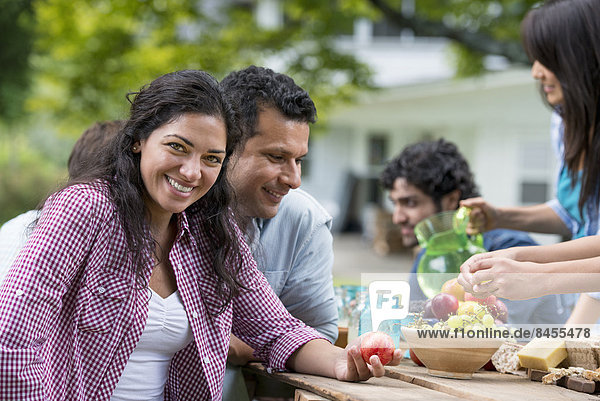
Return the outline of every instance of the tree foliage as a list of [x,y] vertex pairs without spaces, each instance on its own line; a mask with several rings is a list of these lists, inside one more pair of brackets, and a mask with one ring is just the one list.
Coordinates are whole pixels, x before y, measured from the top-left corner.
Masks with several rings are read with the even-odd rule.
[[440,36],[452,39],[458,75],[478,74],[483,68],[483,56],[487,54],[501,55],[514,62],[527,62],[519,42],[519,25],[523,16],[537,0],[283,0],[277,2],[283,14],[282,21],[259,25],[250,1],[202,0],[0,0],[2,39],[0,46],[0,168],[9,174],[0,175],[0,221],[36,204],[64,174],[64,167],[55,167],[65,162],[68,145],[63,151],[44,149],[44,141],[56,140],[57,132],[71,137],[70,142],[94,121],[126,117],[128,106],[125,95],[160,75],[176,69],[194,68],[206,70],[221,78],[230,71],[252,64],[270,64],[294,77],[297,82],[311,93],[317,104],[321,120],[333,105],[352,100],[359,90],[372,87],[371,72],[368,66],[338,49],[336,41],[340,34],[351,34],[356,18],[385,19],[399,27],[412,29],[416,36]]
[[[402,11],[402,0],[366,0],[375,8],[380,11],[385,18],[400,27],[412,29],[416,36],[428,36],[443,37],[453,40],[457,50],[457,66],[459,75],[467,75],[480,72],[482,68],[476,69],[466,63],[470,60],[480,59],[485,55],[497,55],[505,57],[511,62],[520,63],[525,63],[529,62],[520,43],[520,22],[528,11],[541,1],[537,0],[413,0],[416,4],[413,10],[409,13]],[[461,69],[463,65],[467,70]]]
[[[350,33],[355,18],[386,19],[400,27],[412,29],[416,36],[443,36],[456,42],[456,64],[461,74],[473,74],[481,71],[483,54],[497,54],[515,62],[527,62],[518,40],[520,19],[537,0],[414,0],[414,10],[402,10],[410,0],[287,0],[278,2],[284,15],[281,25],[258,26],[250,2],[203,0],[0,0],[3,5],[2,19],[15,39],[0,50],[0,62],[10,56],[13,76],[8,80],[18,86],[1,85],[0,116],[15,115],[7,106],[18,109],[20,102],[2,102],[2,99],[19,98],[15,87],[25,87],[29,71],[34,71],[35,92],[28,102],[29,111],[50,113],[75,135],[93,121],[121,117],[127,107],[124,95],[161,74],[175,69],[196,68],[207,70],[220,78],[233,69],[269,61],[278,63],[315,97],[322,112],[334,103],[351,100],[358,90],[371,87],[371,72],[366,65],[336,49],[334,42],[340,33]],[[31,39],[35,38],[34,52],[30,54]]]
[[2,27],[2,39],[0,43],[0,116],[5,122],[11,123],[16,119],[23,117],[23,104],[26,98],[29,87],[29,75],[28,61],[32,48],[33,36],[31,20],[31,0],[0,0],[0,27]]
[[62,167],[45,152],[33,143],[33,139],[21,134],[13,134],[10,141],[0,141],[0,171],[4,172],[0,176],[0,224],[24,211],[34,209],[53,190],[63,183],[67,175],[66,167]]
[[98,0],[91,2],[76,0],[36,0],[34,4],[37,30],[35,51],[31,58],[37,75],[36,92],[29,102],[30,110],[51,113],[77,133],[92,121],[121,117],[126,110],[125,93],[138,90],[140,86],[160,75],[173,70],[191,68],[207,70],[220,78],[230,71],[254,63],[261,64],[268,60],[280,62],[316,99],[320,108],[326,108],[332,103],[351,99],[356,90],[370,86],[370,69],[351,56],[342,54],[333,46],[334,34],[340,22],[339,17],[321,15],[319,2],[285,1],[286,23],[275,27],[259,27],[250,8],[237,5],[225,7],[219,2],[201,2],[189,0]]

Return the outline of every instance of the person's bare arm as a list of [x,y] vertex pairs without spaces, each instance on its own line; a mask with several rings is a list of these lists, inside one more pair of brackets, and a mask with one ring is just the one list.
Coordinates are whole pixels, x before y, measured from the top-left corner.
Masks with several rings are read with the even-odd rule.
[[589,236],[556,244],[537,246],[506,248],[508,249],[492,252],[497,256],[507,257],[517,261],[526,261],[540,263],[562,262],[594,258],[600,256],[600,236]]
[[566,323],[566,325],[589,324],[595,324],[600,317],[600,301],[584,293],[580,297],[574,309]]
[[566,237],[572,236],[569,229],[551,207],[545,204],[522,207],[495,207],[480,197],[463,200],[459,203],[462,206],[468,207],[472,209],[469,216],[469,224],[468,229],[469,233],[474,233],[487,231],[497,228],[503,228],[531,232],[553,234],[557,234]]
[[493,252],[473,256],[462,265],[458,281],[467,291],[481,298],[493,295],[513,300],[523,300],[551,294],[571,293],[600,291],[600,257],[549,263],[520,262],[508,258],[495,256]]
[[[353,381],[366,380],[373,376],[380,377],[384,375],[385,369],[377,355],[371,356],[368,366],[362,358],[359,348],[361,336],[356,339],[344,349],[335,346],[323,339],[309,341],[293,353],[287,361],[287,367],[294,371],[301,373],[306,373],[334,378],[344,381]],[[402,350],[396,349],[394,352],[393,358],[389,365],[398,365],[402,358]]]

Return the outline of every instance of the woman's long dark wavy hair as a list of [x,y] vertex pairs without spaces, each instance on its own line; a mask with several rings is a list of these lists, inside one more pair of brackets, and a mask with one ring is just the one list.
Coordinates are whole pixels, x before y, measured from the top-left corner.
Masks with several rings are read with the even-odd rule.
[[138,280],[143,283],[142,273],[150,255],[154,253],[156,243],[151,236],[147,221],[147,210],[144,203],[146,192],[140,169],[140,154],[132,152],[133,144],[149,137],[154,130],[188,113],[198,113],[219,118],[225,123],[227,132],[226,156],[219,175],[213,187],[201,198],[185,210],[191,224],[197,224],[192,233],[203,232],[211,242],[213,269],[217,278],[218,290],[224,301],[220,308],[224,308],[241,287],[236,278],[241,262],[240,250],[231,206],[232,190],[226,178],[228,162],[239,141],[240,136],[233,111],[217,81],[206,72],[194,70],[184,70],[163,75],[138,91],[126,95],[131,104],[129,117],[100,162],[84,176],[78,177],[77,182],[89,182],[99,178],[108,182],[111,196],[124,229],[130,252],[135,265]]
[[561,114],[564,124],[564,160],[573,182],[577,180],[579,170],[582,166],[582,187],[578,205],[581,212],[588,199],[597,203],[600,198],[600,128],[600,0],[552,0],[546,2],[542,7],[531,10],[522,22],[521,30],[524,47],[531,61],[537,60],[554,74],[560,83],[565,101],[557,110]]

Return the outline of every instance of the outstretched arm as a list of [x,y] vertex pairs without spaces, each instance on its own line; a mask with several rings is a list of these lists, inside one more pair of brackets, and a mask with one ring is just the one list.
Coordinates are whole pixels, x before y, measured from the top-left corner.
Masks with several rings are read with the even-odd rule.
[[[344,349],[332,345],[328,342],[324,340],[314,340],[307,343],[301,347],[288,359],[287,366],[291,369],[297,372],[312,374],[335,378],[344,381],[353,381],[366,380],[373,376],[380,377],[384,375],[385,369],[377,355],[370,356],[370,365],[364,362],[359,349],[360,341],[360,337],[352,342]],[[398,365],[402,358],[402,350],[396,349],[390,365]]]
[[532,232],[553,234],[557,234],[567,237],[571,236],[571,232],[565,224],[552,208],[545,204],[523,207],[495,207],[480,197],[476,198],[472,198],[461,201],[459,205],[471,208],[471,212],[469,216],[469,224],[467,229],[470,234],[488,231],[497,228],[504,228]]
[[513,300],[520,300],[533,298],[553,294],[600,291],[600,257],[548,263],[519,262],[508,258],[498,257],[493,252],[473,256],[462,265],[458,281],[465,289],[479,297],[486,297],[492,294],[501,297]]

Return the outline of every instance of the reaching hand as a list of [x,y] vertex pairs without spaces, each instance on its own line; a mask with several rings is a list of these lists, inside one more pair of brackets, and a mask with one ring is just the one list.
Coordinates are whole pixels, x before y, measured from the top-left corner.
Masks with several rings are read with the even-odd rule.
[[[336,378],[343,381],[360,381],[369,379],[371,377],[382,377],[385,373],[385,369],[377,355],[370,356],[370,364],[365,363],[362,357],[359,349],[361,336],[349,344],[336,360],[334,369]],[[387,365],[391,366],[398,365],[403,357],[403,351],[400,349],[395,349],[392,361]]]
[[461,272],[457,281],[469,292],[479,298],[485,298],[492,295],[513,300],[523,300],[545,295],[543,285],[538,281],[543,277],[536,273],[540,271],[537,264],[530,262],[519,262],[495,253],[485,253],[472,256],[461,267]]
[[473,235],[485,232],[495,228],[498,223],[498,212],[496,208],[480,197],[464,199],[460,202],[460,206],[471,208],[469,215],[469,221],[467,227],[467,232],[469,235]]

